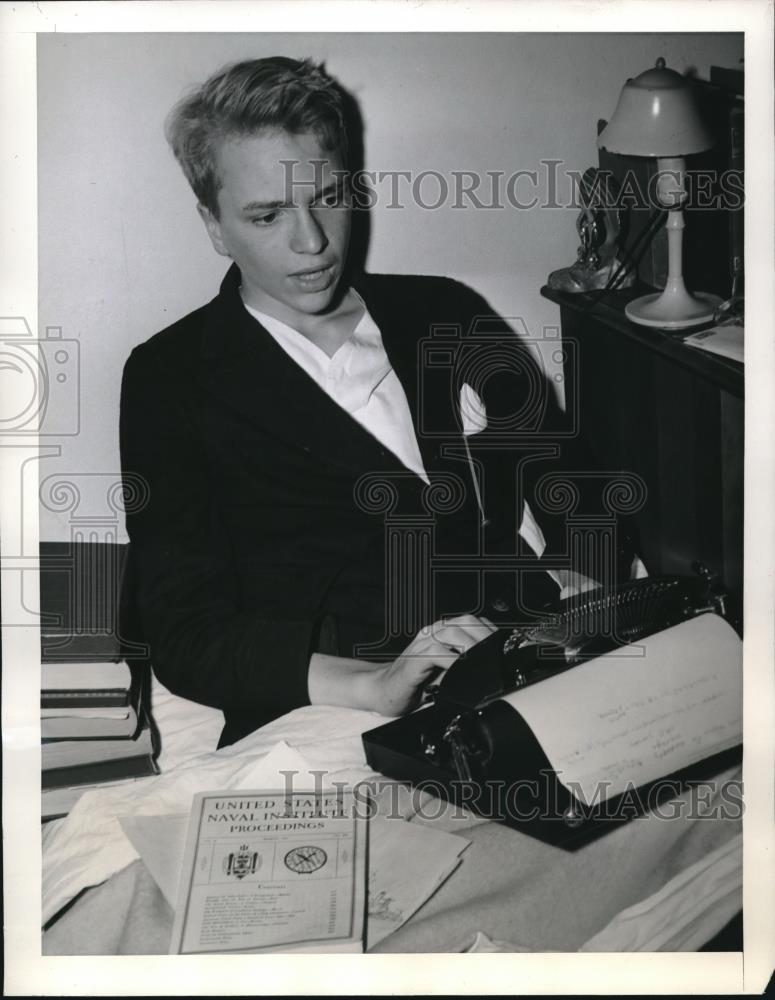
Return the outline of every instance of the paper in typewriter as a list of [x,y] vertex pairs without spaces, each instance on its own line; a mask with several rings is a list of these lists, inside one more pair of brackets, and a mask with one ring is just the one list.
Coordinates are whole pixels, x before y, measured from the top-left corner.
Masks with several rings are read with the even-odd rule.
[[170,951],[174,954],[254,953],[264,951],[362,951],[365,915],[367,830],[366,806],[348,791],[333,792],[298,792],[236,791],[196,794],[191,810]]
[[716,614],[705,614],[589,661],[544,681],[504,697],[528,723],[561,781],[587,804],[656,780],[742,742],[742,642],[730,626]]

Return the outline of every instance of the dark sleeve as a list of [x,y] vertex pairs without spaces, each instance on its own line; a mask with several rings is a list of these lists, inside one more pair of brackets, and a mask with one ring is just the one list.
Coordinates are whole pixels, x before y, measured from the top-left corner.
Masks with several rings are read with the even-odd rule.
[[121,394],[120,443],[136,614],[158,678],[175,694],[228,711],[254,712],[261,721],[308,703],[307,684],[309,658],[315,642],[316,621],[271,621],[240,607],[231,544],[213,501],[203,444],[194,419],[195,393],[190,381],[162,359],[151,344],[135,349],[125,365]]

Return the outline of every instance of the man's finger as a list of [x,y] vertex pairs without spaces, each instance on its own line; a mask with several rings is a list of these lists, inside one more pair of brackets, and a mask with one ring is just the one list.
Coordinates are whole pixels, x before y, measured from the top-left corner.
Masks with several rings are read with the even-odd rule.
[[487,627],[481,624],[464,626],[457,625],[448,625],[438,631],[433,638],[447,645],[454,645],[462,652],[477,644],[488,637],[491,633]]
[[484,634],[490,633],[497,630],[497,626],[491,621],[485,617],[469,614],[447,619],[436,624],[433,628],[448,626],[457,626],[466,629],[473,629],[477,631],[481,629],[485,630]]
[[437,624],[444,625],[456,625],[464,627],[474,625],[478,625],[486,620],[472,614],[466,614],[452,618],[443,619]]

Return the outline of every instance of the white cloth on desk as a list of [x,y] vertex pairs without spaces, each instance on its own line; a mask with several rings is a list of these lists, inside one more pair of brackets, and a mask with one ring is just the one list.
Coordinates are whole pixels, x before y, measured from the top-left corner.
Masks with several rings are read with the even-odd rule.
[[658,891],[635,905],[622,911],[578,950],[589,952],[628,951],[694,951],[713,937],[737,914],[741,907],[743,842],[742,832],[677,875]]
[[[622,952],[678,952],[695,951],[706,943],[729,923],[740,910],[742,889],[742,833],[709,853],[670,880],[658,891],[620,912],[601,930],[583,944],[578,951],[591,953]],[[519,943],[491,938],[480,931],[464,950],[469,953],[499,952],[503,953],[530,952],[529,948]]]
[[166,773],[205,750],[217,746],[224,724],[222,710],[193,702],[172,693],[152,673],[151,682],[151,713],[159,733],[161,746],[157,762],[162,773]]

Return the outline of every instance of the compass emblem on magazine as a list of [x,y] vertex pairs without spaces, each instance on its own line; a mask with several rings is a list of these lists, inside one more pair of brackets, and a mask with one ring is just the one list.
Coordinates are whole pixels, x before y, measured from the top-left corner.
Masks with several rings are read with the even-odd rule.
[[288,851],[284,859],[286,867],[297,874],[311,874],[324,866],[327,860],[327,854],[323,849],[317,846],[300,846]]

